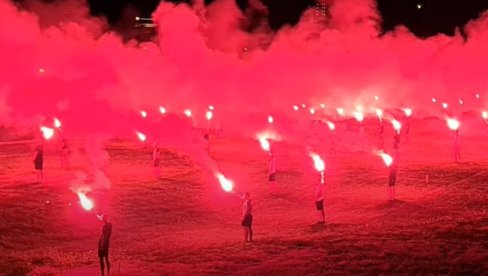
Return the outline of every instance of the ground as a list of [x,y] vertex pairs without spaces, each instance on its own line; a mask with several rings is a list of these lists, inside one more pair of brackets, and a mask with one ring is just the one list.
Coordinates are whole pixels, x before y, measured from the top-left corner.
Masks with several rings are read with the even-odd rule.
[[[482,149],[486,145],[484,136],[474,135],[462,137],[462,164],[453,163],[451,152],[452,133],[447,130],[429,134],[434,129],[424,122],[412,126],[409,139],[402,137],[397,187],[397,201],[387,201],[386,185],[388,172],[381,160],[366,146],[367,150],[351,150],[353,141],[337,138],[338,154],[327,156],[326,191],[326,225],[318,225],[313,199],[315,175],[305,149],[293,143],[281,142],[275,145],[278,167],[278,194],[272,195],[267,188],[267,156],[254,140],[228,137],[212,139],[210,154],[224,174],[235,181],[237,192],[249,191],[254,202],[254,242],[245,244],[240,226],[241,199],[231,193],[225,193],[206,166],[173,149],[162,149],[161,178],[155,178],[151,166],[151,150],[135,142],[113,141],[104,144],[111,160],[104,169],[111,182],[111,189],[91,192],[87,195],[95,200],[95,210],[108,213],[113,224],[111,249],[112,275],[258,274],[310,275],[317,274],[485,274],[488,268],[487,160]],[[58,154],[53,146],[46,151],[45,182],[36,184],[31,162],[33,144],[26,141],[0,145],[0,268],[1,275],[95,275],[99,274],[96,247],[102,226],[95,216],[95,211],[87,212],[79,206],[76,195],[69,189],[76,167],[67,172],[60,169]],[[369,141],[374,145],[374,127],[368,127]],[[386,132],[385,143],[390,148],[392,133]]]

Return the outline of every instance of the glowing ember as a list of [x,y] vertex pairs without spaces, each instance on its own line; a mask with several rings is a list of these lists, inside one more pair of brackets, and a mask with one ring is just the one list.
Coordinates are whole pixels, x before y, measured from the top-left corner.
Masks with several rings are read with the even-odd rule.
[[338,114],[338,115],[343,116],[344,114],[344,109],[340,107],[336,109],[336,110]]
[[386,166],[389,167],[390,167],[393,162],[393,158],[389,155],[383,152],[379,152],[379,154],[383,160]]
[[92,210],[94,206],[93,201],[88,198],[87,197],[84,192],[78,192],[77,194],[80,200],[80,203],[83,208],[88,211]]
[[48,140],[52,138],[54,134],[54,129],[48,127],[42,126],[40,128],[41,133],[42,131],[43,137],[47,140]]
[[362,122],[364,119],[364,115],[363,113],[359,111],[355,111],[354,113],[353,111],[353,114],[355,118],[358,122]]
[[392,121],[393,128],[399,133],[402,126],[402,124],[398,121],[394,119]]
[[409,108],[404,108],[403,110],[406,116],[409,117],[412,115],[412,110]]
[[268,121],[271,125],[274,121],[274,120],[272,116],[268,116]]
[[219,173],[217,173],[216,176],[218,179],[223,190],[227,192],[231,192],[233,190],[233,186],[234,186],[233,182],[226,178],[225,177],[225,176]]
[[265,151],[269,151],[270,149],[270,144],[267,139],[268,138],[266,138],[262,136],[260,137],[258,137],[258,139],[263,150]]
[[300,110],[299,109],[299,107],[295,105],[294,104],[293,109],[296,111]]
[[56,128],[60,128],[61,126],[62,125],[60,120],[56,118],[54,118],[54,125]]
[[143,142],[146,141],[146,135],[143,134],[143,133],[136,131],[136,133],[138,137],[139,140]]
[[214,110],[214,106],[210,105],[208,107],[209,110]]
[[486,120],[487,118],[488,120],[488,112],[487,111],[483,111],[482,114],[482,118]]
[[310,108],[310,112],[312,115],[315,114],[315,109],[314,108]]
[[192,115],[192,114],[191,110],[187,109],[184,111],[184,113],[187,117],[191,117]]
[[147,116],[147,112],[143,110],[141,110],[140,113],[143,118],[146,118]]
[[310,156],[313,160],[315,168],[317,171],[322,172],[325,170],[325,164],[323,160],[321,159],[319,155],[312,152],[311,151]]
[[166,109],[162,106],[159,106],[159,110],[161,114],[165,114],[166,113]]
[[446,103],[442,103],[442,107],[445,109],[449,108],[448,107],[448,104]]
[[447,123],[448,127],[452,130],[456,130],[459,129],[460,125],[460,122],[458,120],[451,118],[447,118]]
[[377,109],[375,110],[377,117],[378,115],[378,117],[381,122],[382,118],[383,112],[381,109]]
[[207,121],[208,119],[210,121],[212,119],[213,115],[212,111],[207,111],[206,114]]
[[335,124],[332,122],[328,121],[326,122],[328,126],[331,131],[335,130]]

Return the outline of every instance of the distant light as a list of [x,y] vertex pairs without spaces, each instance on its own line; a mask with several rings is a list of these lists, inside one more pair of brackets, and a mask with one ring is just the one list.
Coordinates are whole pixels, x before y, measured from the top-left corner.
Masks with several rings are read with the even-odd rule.
[[486,120],[487,118],[488,120],[488,112],[487,111],[483,111],[482,114],[482,118]]
[[138,21],[140,20],[140,17],[136,16],[138,17],[135,17],[135,20]]
[[268,121],[271,125],[274,121],[274,120],[272,116],[268,116]]
[[448,127],[452,130],[456,130],[459,129],[460,125],[460,122],[458,120],[451,118],[446,119]]
[[147,116],[147,112],[143,110],[141,110],[140,113],[143,118],[146,118]]
[[312,115],[315,114],[315,109],[314,108],[310,108],[310,112]]
[[479,96],[481,95],[477,94],[474,96],[479,99],[481,97]]
[[416,7],[417,5],[417,9],[421,10],[420,9],[424,6],[420,3],[417,3]]
[[321,103],[323,104],[320,104],[321,108],[325,108],[325,104]]
[[432,98],[432,102],[435,103],[437,102],[436,98]]
[[459,99],[459,104],[462,105],[463,104],[463,100],[461,99]]
[[412,115],[412,110],[409,108],[404,108],[403,110],[406,116],[409,117]]
[[449,108],[448,107],[448,104],[446,103],[442,103],[442,107],[445,109]]
[[293,108],[296,112],[297,111],[299,110],[299,107],[296,105],[294,105]]
[[359,111],[355,111],[354,113],[353,111],[353,114],[355,118],[358,122],[362,122],[364,119],[364,115],[363,113]]
[[59,119],[55,118],[54,119],[54,125],[56,128],[60,128],[61,127],[61,123]]
[[166,113],[166,109],[162,106],[159,106],[159,110],[161,114],[165,114]]
[[340,107],[336,109],[337,113],[341,116],[345,115],[344,114],[344,109]]
[[207,111],[206,114],[207,121],[208,119],[210,121],[212,119],[213,115],[212,111]]
[[306,108],[306,105],[304,104],[300,105],[303,107],[301,108]]
[[209,110],[214,110],[214,106],[212,105],[210,105],[208,106]]
[[379,96],[374,96],[374,99],[377,101],[379,101]]
[[192,111],[188,109],[187,108],[184,112],[184,113],[187,117],[191,117],[192,115]]
[[361,105],[357,105],[359,106],[356,106],[356,110],[362,112],[363,111],[363,107]]
[[45,69],[44,68],[40,68],[39,67],[38,72],[42,74],[45,73]]

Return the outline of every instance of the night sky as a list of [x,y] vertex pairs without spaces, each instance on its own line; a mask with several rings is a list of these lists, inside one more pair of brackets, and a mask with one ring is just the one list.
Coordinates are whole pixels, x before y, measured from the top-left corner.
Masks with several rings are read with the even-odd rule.
[[[426,37],[441,33],[450,35],[454,34],[455,28],[466,24],[469,20],[477,18],[481,12],[488,9],[488,0],[471,0],[467,1],[443,0],[377,0],[378,4],[378,8],[383,18],[382,27],[385,32],[400,24],[407,26],[413,33],[420,37]],[[298,20],[302,12],[308,7],[312,7],[316,4],[314,0],[260,0],[269,8],[269,21],[270,25],[273,29],[277,29],[286,24],[295,24]],[[122,12],[126,6],[130,4],[138,9],[141,16],[149,16],[157,6],[159,2],[158,0],[88,0],[93,14],[106,16],[111,24],[115,24],[120,20]],[[247,5],[247,0],[236,0],[238,5],[241,9],[245,9]],[[171,2],[190,2],[188,1],[177,1],[175,0]],[[206,0],[206,4],[212,2],[212,0]],[[420,10],[418,7],[419,3],[421,6]]]

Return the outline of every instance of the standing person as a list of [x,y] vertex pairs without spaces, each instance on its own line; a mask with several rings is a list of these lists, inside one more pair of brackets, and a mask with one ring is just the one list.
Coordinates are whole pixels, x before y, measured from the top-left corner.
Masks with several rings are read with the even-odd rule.
[[389,175],[388,180],[388,200],[390,200],[390,201],[395,199],[395,189],[397,174],[397,167],[396,163],[393,163],[390,167]]
[[253,216],[253,212],[252,202],[250,196],[250,195],[247,191],[243,196],[239,196],[244,200],[242,214],[242,218],[241,225],[244,229],[244,241],[247,242],[252,242],[253,230],[252,231]]
[[159,170],[161,154],[159,145],[158,144],[154,144],[154,146],[152,160],[154,171],[154,173],[155,177],[159,178],[160,176],[160,168]]
[[315,189],[315,200],[316,208],[319,213],[319,220],[316,224],[324,224],[325,222],[324,200],[324,191],[323,193],[324,185],[323,172],[321,172],[320,175],[320,179],[317,183]]
[[65,137],[62,141],[62,144],[60,149],[61,163],[61,168],[65,170],[68,170],[69,168],[69,158],[70,152],[66,138]]
[[102,215],[102,220],[104,223],[102,230],[102,232],[98,245],[98,255],[100,264],[101,274],[103,276],[104,276],[104,262],[106,263],[108,276],[109,274],[110,276],[110,264],[108,255],[109,253],[109,249],[110,239],[112,232],[112,224],[108,221],[108,217],[106,214]]
[[400,140],[400,135],[397,131],[397,133],[395,133],[394,137],[394,141],[393,146],[395,153],[395,158],[393,159],[398,160],[399,156]]
[[276,158],[274,154],[270,150],[270,156],[268,164],[268,176],[269,188],[272,194],[276,193],[276,188],[277,190],[276,183]]
[[37,182],[40,183],[42,182],[43,178],[43,145],[41,144],[35,148],[33,163],[34,163],[34,167],[37,172]]
[[457,129],[455,133],[454,144],[454,158],[456,163],[459,163],[460,161],[460,154],[459,137],[459,129]]

